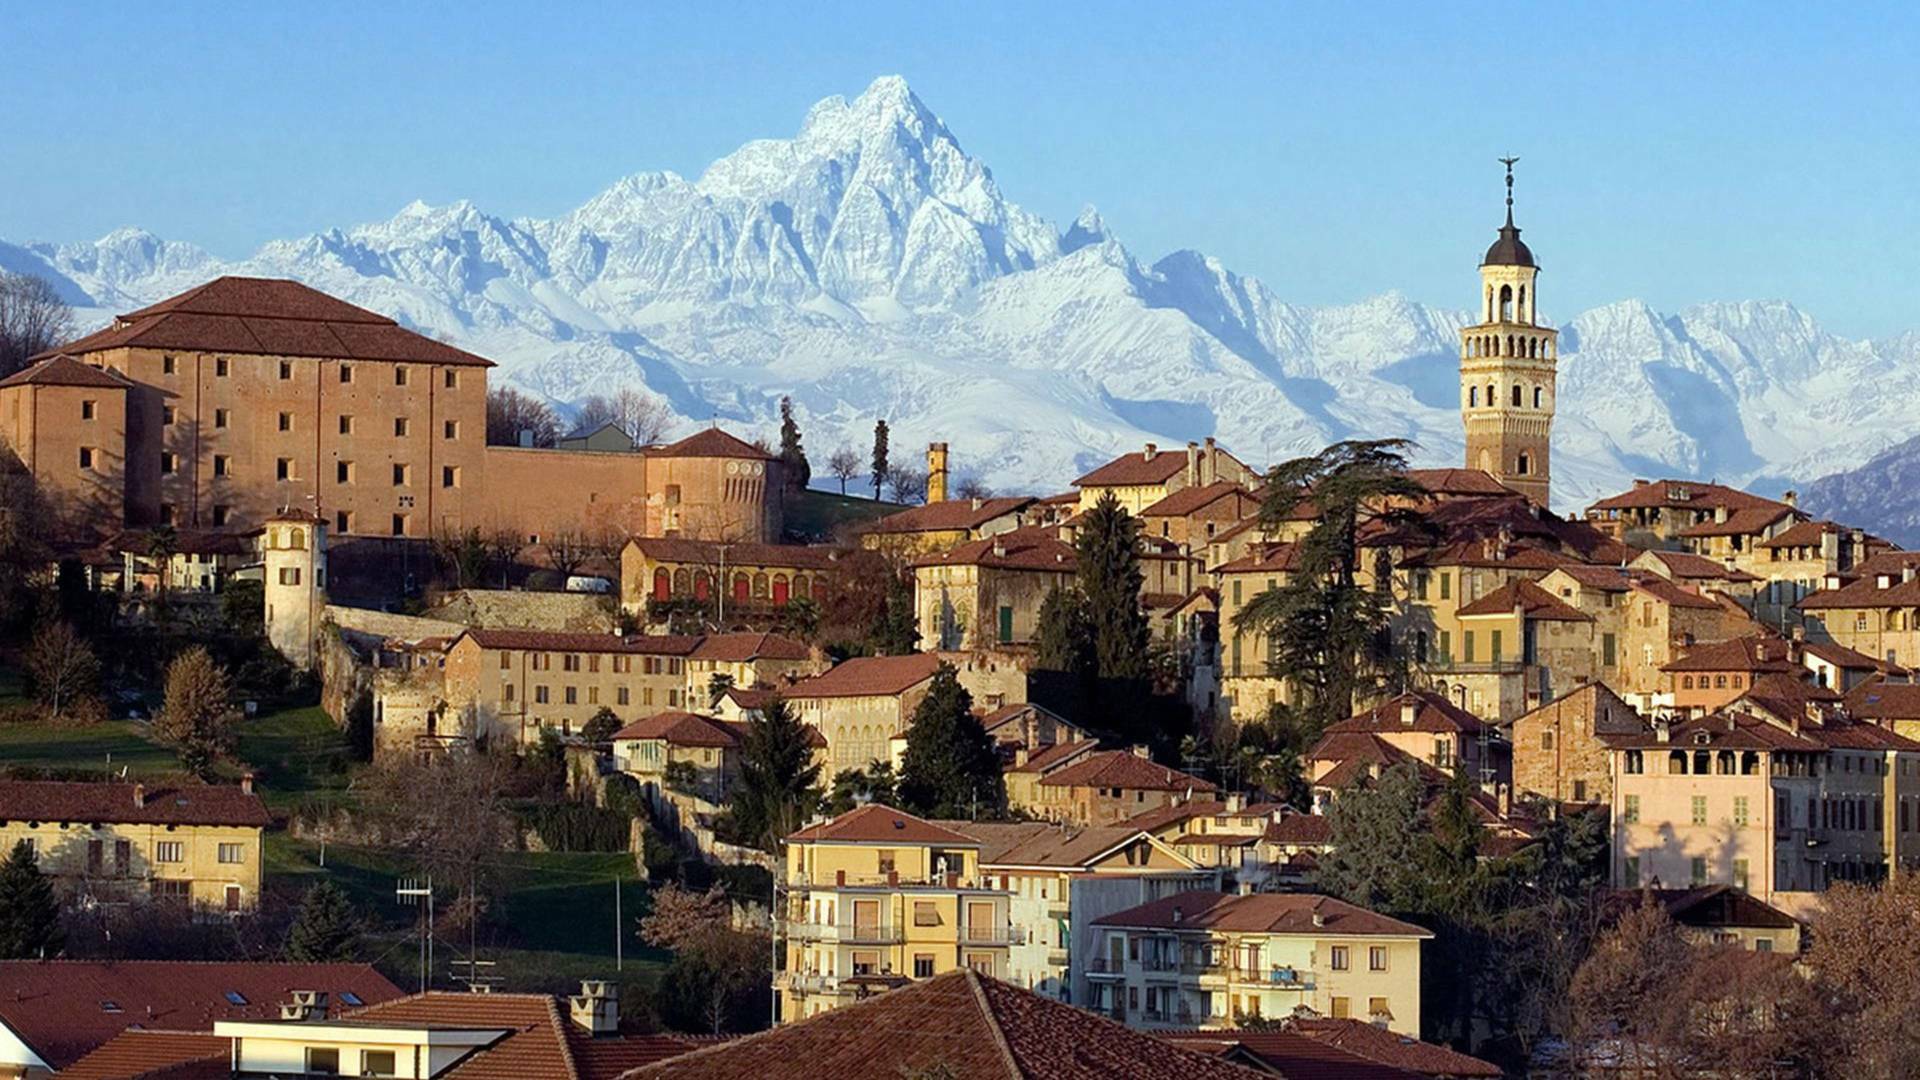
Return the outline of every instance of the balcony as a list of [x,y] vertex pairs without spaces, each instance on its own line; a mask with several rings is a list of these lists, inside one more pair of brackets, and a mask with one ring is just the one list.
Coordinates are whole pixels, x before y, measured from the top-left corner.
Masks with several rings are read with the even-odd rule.
[[840,989],[838,976],[824,975],[813,973],[783,973],[782,986],[794,992],[804,994],[838,994]]
[[1316,987],[1311,973],[1293,968],[1275,968],[1255,969],[1236,967],[1231,969],[1230,979],[1236,983],[1271,988],[1310,991]]
[[792,939],[802,941],[835,942],[846,944],[897,944],[905,940],[904,928],[896,924],[855,922],[831,923],[791,922],[786,925],[786,932]]
[[1119,978],[1124,977],[1124,961],[1108,957],[1095,957],[1087,961],[1085,972],[1089,977],[1100,978]]
[[980,881],[954,873],[924,877],[903,875],[898,873],[864,874],[836,874],[829,877],[801,874],[790,875],[788,885],[793,890],[817,889],[822,890],[846,889],[887,891],[892,890],[911,891],[970,891],[995,892]]
[[962,926],[960,930],[960,942],[964,945],[1007,946],[1025,944],[1025,931],[1019,928],[1003,926],[994,927]]

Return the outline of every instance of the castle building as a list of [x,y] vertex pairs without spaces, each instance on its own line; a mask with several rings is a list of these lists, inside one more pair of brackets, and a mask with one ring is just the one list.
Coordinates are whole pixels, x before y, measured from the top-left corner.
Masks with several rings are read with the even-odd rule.
[[1502,159],[1507,165],[1507,217],[1494,244],[1488,249],[1480,267],[1482,321],[1461,330],[1461,402],[1466,442],[1466,466],[1486,473],[1543,507],[1550,504],[1550,437],[1554,409],[1557,332],[1538,323],[1536,278],[1539,268],[1512,219],[1512,159]]

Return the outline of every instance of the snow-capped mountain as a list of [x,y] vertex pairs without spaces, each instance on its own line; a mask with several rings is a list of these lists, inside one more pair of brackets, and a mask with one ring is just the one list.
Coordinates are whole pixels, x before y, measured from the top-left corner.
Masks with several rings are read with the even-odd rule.
[[[567,403],[626,384],[644,385],[690,424],[714,418],[770,431],[779,397],[791,394],[811,452],[820,459],[843,442],[864,450],[876,417],[890,421],[896,452],[936,438],[953,444],[956,468],[1007,490],[1055,491],[1088,466],[1149,440],[1171,446],[1212,435],[1249,462],[1266,463],[1345,437],[1401,436],[1418,441],[1422,464],[1460,462],[1456,334],[1469,315],[1389,294],[1342,307],[1301,308],[1198,251],[1139,262],[1091,206],[1063,229],[1005,199],[992,173],[899,78],[881,78],[851,102],[834,96],[812,107],[794,139],[751,141],[692,181],[669,172],[629,175],[562,218],[507,220],[464,202],[404,207],[392,220],[271,243],[237,264],[127,228],[91,244],[0,246],[0,267],[50,276],[93,323],[223,273],[293,277],[500,361],[499,378]],[[1556,502],[1570,510],[1648,474],[1714,478],[1767,490],[1849,467],[1920,431],[1920,414],[1903,406],[1920,387],[1920,334],[1876,342],[1840,340],[1785,302],[1709,304],[1666,316],[1627,300],[1578,315],[1563,326],[1554,470]]]

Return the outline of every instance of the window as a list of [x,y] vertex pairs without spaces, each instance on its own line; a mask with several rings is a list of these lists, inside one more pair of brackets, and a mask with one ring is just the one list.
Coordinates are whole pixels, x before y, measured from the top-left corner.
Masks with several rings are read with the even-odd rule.
[[289,412],[280,412],[278,415],[278,430],[281,432],[291,432],[293,429],[293,414]]
[[393,486],[407,486],[409,482],[409,466],[404,464],[393,464],[392,469]]
[[305,1070],[308,1074],[323,1075],[339,1075],[339,1049],[332,1047],[306,1047],[305,1052]]
[[1550,750],[1554,749],[1554,732],[1550,729],[1541,731],[1540,746],[1542,750]]
[[578,704],[577,697],[577,688],[573,686],[568,686],[564,688],[564,703],[570,705]]
[[1603,666],[1612,667],[1617,664],[1617,649],[1616,638],[1613,633],[1603,633],[1602,638],[1602,655]]
[[918,927],[928,927],[941,925],[937,903],[930,901],[915,901],[913,913],[914,925]]
[[917,979],[924,979],[931,978],[934,973],[934,957],[929,954],[915,954],[913,962],[913,976]]
[[279,571],[279,584],[283,586],[299,586],[301,579],[301,572],[299,567],[282,567]]
[[630,695],[629,688],[625,686],[621,686],[616,689],[616,703],[622,707],[630,705]]
[[1733,863],[1733,884],[1743,891],[1748,890],[1749,876],[1749,861],[1745,858],[1734,858]]
[[395,381],[395,386],[408,386],[409,374],[407,367],[397,365],[394,371]]
[[97,405],[95,400],[82,400],[81,415],[81,420],[94,420],[96,417]]
[[1336,996],[1331,999],[1331,1014],[1334,1019],[1350,1019],[1350,999],[1344,996]]
[[442,488],[454,488],[459,486],[460,470],[458,466],[443,466],[442,477]]
[[549,688],[545,685],[538,685],[534,688],[535,692],[535,704],[549,704]]
[[459,430],[459,422],[454,420],[446,420],[443,426],[445,440],[454,440],[458,438]]
[[231,508],[225,505],[215,504],[212,508],[212,524],[217,527],[225,526],[229,522],[231,514]]
[[81,447],[78,452],[79,466],[82,469],[90,470],[94,468],[94,449],[89,447]]
[[164,356],[162,366],[163,374],[171,376],[177,373],[177,367],[176,358],[172,356]]
[[1736,796],[1733,800],[1733,819],[1735,826],[1744,827],[1749,823],[1749,801],[1747,796]]
[[1640,819],[1640,795],[1630,794],[1624,797],[1623,818],[1624,823],[1630,824],[1637,823]]
[[1622,878],[1624,886],[1628,888],[1638,888],[1640,883],[1640,859],[1637,855],[1625,858]]
[[1707,883],[1707,861],[1705,857],[1693,857],[1690,861],[1690,884],[1695,887],[1701,886]]
[[294,478],[294,472],[292,459],[279,457],[276,461],[276,478],[281,481],[286,481]]
[[1707,825],[1707,797],[1695,794],[1691,799],[1691,822],[1695,825]]
[[1587,802],[1587,782],[1583,779],[1575,779],[1572,783],[1573,802],[1582,803]]
[[1391,1016],[1387,997],[1371,997],[1368,999],[1369,1005],[1369,1018],[1387,1018]]
[[1384,946],[1369,946],[1369,971],[1383,972],[1388,970],[1388,949]]
[[347,511],[337,511],[336,516],[336,531],[341,534],[348,534],[352,532],[352,514]]
[[351,364],[341,364],[339,370],[339,381],[344,384],[352,383],[353,368]]
[[160,456],[160,466],[162,474],[171,475],[177,472],[177,455],[170,451],[163,451]]
[[[386,1050],[363,1050],[361,1057],[361,1075],[369,1077],[392,1077],[396,1075],[396,1056],[394,1051]],[[403,374],[405,369],[399,369]]]
[[213,458],[213,474],[217,477],[228,477],[232,475],[231,468],[231,460],[229,455],[215,454]]
[[1348,946],[1342,945],[1337,945],[1330,948],[1330,966],[1333,971],[1345,971],[1350,969],[1350,950]]
[[224,429],[230,427],[230,410],[223,408],[217,408],[214,412],[214,427],[217,429]]
[[183,843],[179,841],[160,841],[155,844],[155,861],[162,863],[178,863],[183,861]]
[[410,431],[410,422],[408,418],[404,417],[397,417],[394,421],[394,435],[397,437],[407,437]]
[[177,417],[177,413],[175,407],[168,405],[162,407],[162,422],[164,426],[171,426],[175,424]]
[[170,503],[162,502],[160,505],[160,513],[161,521],[166,524],[176,524],[176,514],[174,506]]
[[1502,654],[1502,647],[1503,631],[1494,630],[1490,632],[1490,645],[1489,660],[1496,663],[1500,661]]
[[336,479],[338,483],[344,484],[353,482],[354,465],[349,461],[341,461],[336,463]]
[[278,366],[278,378],[283,381],[290,380],[292,376],[292,365],[290,361],[282,360]]
[[218,844],[217,857],[219,862],[225,864],[240,864],[243,860],[243,846],[239,843],[223,843]]
[[392,536],[404,536],[408,534],[408,515],[395,513],[392,517]]
[[339,434],[344,435],[351,435],[353,431],[353,417],[350,415],[342,415],[338,417],[338,426]]
[[452,370],[447,370],[444,374],[444,386],[449,389],[457,388],[458,384],[458,373]]

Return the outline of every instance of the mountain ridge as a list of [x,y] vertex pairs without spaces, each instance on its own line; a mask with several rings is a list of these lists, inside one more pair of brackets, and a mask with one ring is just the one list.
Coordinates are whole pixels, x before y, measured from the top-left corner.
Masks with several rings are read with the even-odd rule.
[[[570,212],[546,219],[501,217],[463,200],[437,207],[415,200],[389,219],[270,242],[244,260],[223,261],[190,244],[122,228],[91,244],[0,244],[0,268],[47,274],[92,323],[226,272],[293,277],[500,361],[499,378],[566,404],[625,385],[645,386],[692,426],[716,419],[770,430],[780,397],[791,395],[815,457],[843,442],[864,449],[876,417],[888,419],[898,449],[938,439],[954,444],[956,468],[1012,490],[1053,491],[1088,467],[1149,440],[1173,444],[1212,435],[1250,462],[1274,461],[1346,437],[1410,437],[1422,464],[1457,465],[1463,452],[1458,410],[1457,332],[1470,316],[1390,292],[1345,305],[1302,307],[1203,252],[1182,249],[1143,263],[1090,205],[1064,228],[1007,200],[994,176],[899,77],[883,77],[855,98],[828,97],[809,109],[794,138],[752,140],[689,180],[671,172],[628,173]],[[1563,324],[1554,475],[1557,507],[1571,510],[1647,474],[1695,477],[1756,486],[1766,493],[1852,467],[1920,430],[1895,402],[1920,388],[1920,331],[1868,342],[1838,338],[1787,301],[1708,302],[1669,315],[1628,299],[1578,313]],[[1463,252],[1462,297],[1475,286]]]

